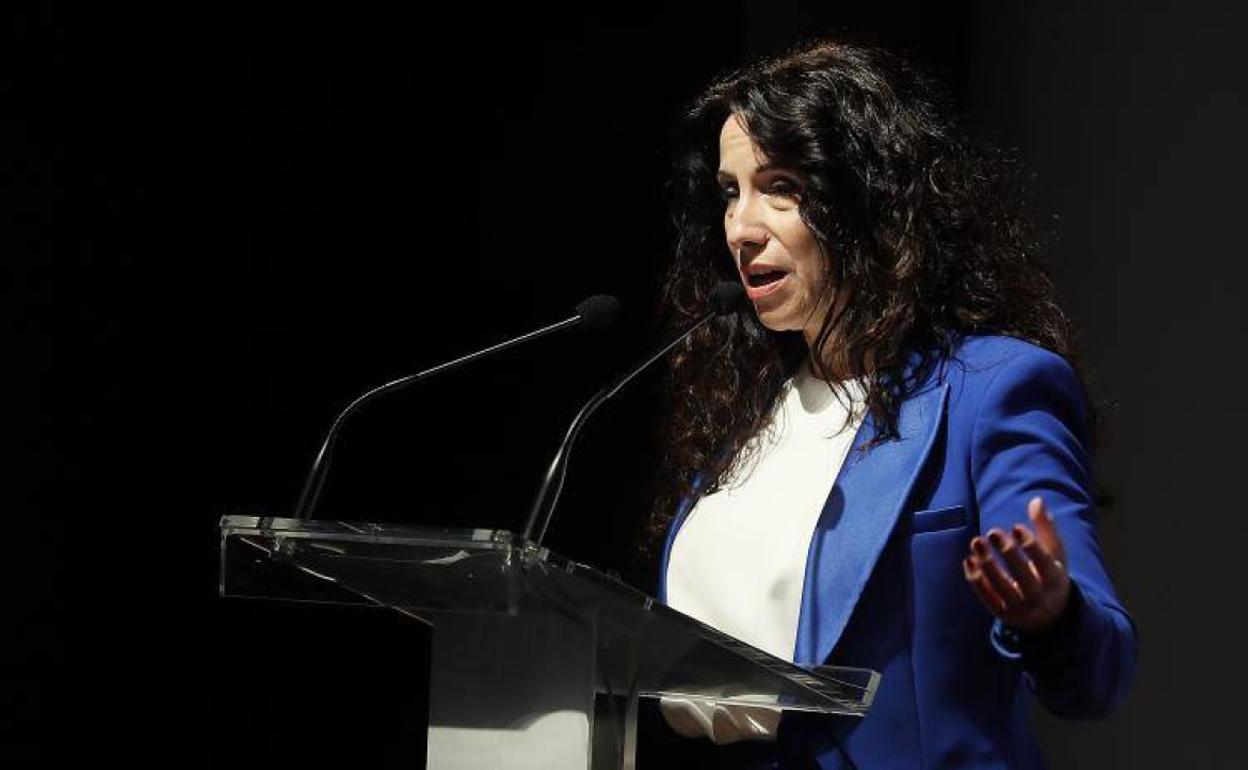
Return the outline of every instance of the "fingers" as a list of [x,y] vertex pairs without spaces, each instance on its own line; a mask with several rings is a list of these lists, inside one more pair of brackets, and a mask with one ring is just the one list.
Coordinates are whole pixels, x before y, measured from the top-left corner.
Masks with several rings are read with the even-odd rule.
[[1014,528],[1017,537],[1020,531],[1026,535],[1019,540],[1021,548],[1029,560],[1041,585],[1048,586],[1060,584],[1065,576],[1064,566],[1044,544],[1025,527],[1017,524]]
[[986,535],[973,538],[970,544],[970,555],[963,560],[964,577],[979,600],[992,614],[1012,626],[1026,630],[1042,629],[1052,624],[1066,607],[1071,584],[1063,562],[1065,555],[1055,522],[1041,499],[1037,496],[1028,503],[1028,516],[1036,531],[1022,524],[1014,525],[1008,534],[995,526]]
[[968,557],[963,560],[964,577],[981,603],[992,615],[997,616],[1003,614],[1006,610],[1004,601],[994,590],[975,559]]
[[720,703],[707,699],[666,696],[660,699],[660,711],[668,726],[679,735],[688,738],[708,738],[714,743],[722,745],[744,740],[774,738],[781,718],[781,709],[765,706],[745,706]]
[[709,736],[714,744],[725,745],[744,740],[753,740],[774,738],[781,716],[781,709],[759,706],[747,706],[727,704],[716,704],[712,721],[713,733]]
[[1026,526],[1016,525],[1011,536],[994,527],[986,536],[973,538],[971,542],[971,556],[964,561],[964,574],[981,601],[996,615],[1003,617],[1025,613],[1042,603],[1047,588],[1060,582],[1063,576],[1060,565],[1047,551],[1032,532]]
[[[992,552],[984,538],[978,537],[972,539],[971,546],[974,560],[994,591],[1003,601],[1007,609],[1021,602],[1023,598],[1022,590],[1018,582],[998,560],[994,558]],[[994,545],[1000,550],[998,543],[1004,544],[1002,533],[995,529],[988,534]],[[1017,547],[1011,549],[1017,553]]]
[[683,737],[690,738],[710,737],[713,733],[712,720],[713,708],[709,702],[677,697],[663,697],[660,701],[660,708],[663,718],[674,731]]
[[1031,542],[1034,551],[1039,549],[1035,536],[1023,526],[1014,526],[1013,537],[1007,536],[999,530],[993,529],[988,533],[988,537],[993,546],[1005,561],[1013,578],[1017,583],[1022,599],[1038,596],[1042,589],[1042,579],[1029,554],[1026,549],[1026,542]]

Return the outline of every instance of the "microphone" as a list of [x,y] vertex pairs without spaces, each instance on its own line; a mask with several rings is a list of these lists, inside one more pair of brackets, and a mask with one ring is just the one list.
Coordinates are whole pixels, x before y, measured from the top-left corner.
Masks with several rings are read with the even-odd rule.
[[594,395],[575,416],[544,478],[530,512],[522,535],[524,540],[538,547],[544,538],[563,486],[571,447],[588,417],[604,402],[620,390],[636,376],[713,318],[734,312],[745,297],[745,290],[738,281],[722,281],[715,285],[709,295],[709,310],[691,326],[652,353],[641,362]]
[[398,378],[365,392],[349,403],[335,418],[322,443],[304,484],[293,514],[294,519],[304,520],[309,519],[317,503],[327,475],[335,443],[344,423],[363,406],[378,397],[406,388],[430,377],[560,330],[578,326],[591,330],[598,330],[610,326],[618,314],[620,303],[616,298],[606,295],[594,295],[580,302],[576,307],[576,314],[567,319],[438,365],[417,373]]

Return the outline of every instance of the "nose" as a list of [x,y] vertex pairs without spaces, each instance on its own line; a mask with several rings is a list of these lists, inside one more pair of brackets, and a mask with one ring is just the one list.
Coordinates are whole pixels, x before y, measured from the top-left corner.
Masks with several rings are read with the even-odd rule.
[[739,265],[745,263],[762,252],[770,238],[770,233],[763,224],[753,203],[753,196],[743,196],[725,216],[724,224],[727,243],[732,253],[737,259]]

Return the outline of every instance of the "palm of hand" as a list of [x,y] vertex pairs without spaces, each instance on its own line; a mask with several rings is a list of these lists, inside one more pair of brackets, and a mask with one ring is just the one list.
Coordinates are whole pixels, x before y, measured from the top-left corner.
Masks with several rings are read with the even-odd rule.
[[1008,626],[1024,632],[1038,632],[1052,626],[1066,609],[1070,593],[1070,580],[1065,568],[1065,551],[1056,527],[1041,498],[1035,497],[1028,504],[1028,516],[1036,531],[1020,524],[1015,525],[1009,534],[995,527],[984,536],[971,539],[969,554],[963,561],[964,577],[987,610]]

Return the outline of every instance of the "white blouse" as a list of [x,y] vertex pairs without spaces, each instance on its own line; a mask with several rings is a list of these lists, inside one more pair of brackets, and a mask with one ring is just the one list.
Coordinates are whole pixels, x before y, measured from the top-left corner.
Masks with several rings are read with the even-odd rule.
[[[809,544],[824,505],[862,420],[864,392],[859,382],[849,382],[850,405],[804,366],[786,386],[771,425],[751,441],[748,464],[736,468],[730,482],[713,494],[701,498],[687,516],[673,542],[666,579],[667,603],[674,608],[777,657],[792,661]],[[686,708],[677,715],[673,699],[663,703],[672,726],[683,732],[673,719],[702,723],[701,733],[721,743],[746,737],[765,738],[776,729],[774,721],[738,709],[735,715],[705,710],[709,704],[701,704],[701,714]]]

